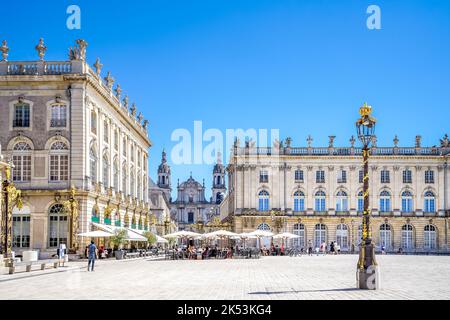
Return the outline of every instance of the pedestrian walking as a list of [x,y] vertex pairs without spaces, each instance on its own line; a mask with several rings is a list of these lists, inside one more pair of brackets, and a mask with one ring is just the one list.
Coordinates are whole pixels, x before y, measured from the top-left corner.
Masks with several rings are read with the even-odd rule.
[[330,252],[331,254],[335,254],[335,247],[334,242],[331,242],[330,245]]
[[308,243],[308,253],[311,257],[313,254],[312,240],[309,240]]
[[96,259],[98,255],[98,251],[96,246],[94,243],[94,241],[91,241],[90,245],[88,247],[88,271],[94,271],[94,269],[95,259]]

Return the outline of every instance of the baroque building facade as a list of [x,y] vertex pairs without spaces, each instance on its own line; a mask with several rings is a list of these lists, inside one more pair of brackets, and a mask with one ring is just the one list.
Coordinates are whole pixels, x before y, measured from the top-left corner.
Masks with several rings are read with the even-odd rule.
[[[134,103],[130,105],[128,96],[122,96],[122,90],[118,83],[113,90],[114,80],[109,71],[103,79],[101,73],[102,65],[98,58],[92,68],[86,61],[87,42],[79,38],[75,47],[69,49],[69,61],[45,61],[46,47],[42,39],[36,47],[39,59],[35,61],[7,61],[9,49],[5,40],[0,48],[3,58],[0,62],[0,108],[5,116],[0,119],[0,142],[4,147],[4,156],[14,163],[13,180],[17,188],[22,189],[23,209],[13,209],[13,250],[19,251],[38,248],[41,252],[52,251],[62,243],[73,249],[81,249],[89,239],[80,237],[75,234],[91,230],[94,224],[126,227],[140,231],[147,230],[154,219],[149,201],[148,152],[151,145],[147,130],[148,122],[136,108]],[[67,211],[67,200],[77,204]]]
[[[305,248],[311,243],[314,248],[323,243],[337,242],[343,251],[357,251],[360,242],[363,205],[362,188],[362,161],[361,148],[355,147],[355,138],[350,139],[351,147],[334,147],[334,136],[330,136],[329,147],[311,147],[312,138],[308,137],[308,147],[291,147],[291,139],[286,139],[285,143],[275,142],[273,147],[262,148],[249,141],[242,147],[236,139],[228,166],[229,192],[220,209],[221,219],[231,223],[235,232],[247,232],[257,229],[271,230],[275,232],[290,232],[300,236],[292,245]],[[394,137],[394,147],[377,147],[375,138],[369,161],[370,207],[372,212],[371,227],[372,237],[379,251],[384,246],[387,251],[420,252],[447,252],[449,245],[449,173],[448,162],[450,151],[449,139],[446,134],[438,147],[421,147],[421,137],[417,135],[414,147],[398,147],[398,137]]]
[[157,186],[164,191],[165,197],[169,200],[171,211],[171,216],[177,223],[179,230],[189,230],[199,232],[205,232],[219,225],[219,207],[225,196],[226,191],[225,180],[226,170],[223,164],[219,153],[217,163],[214,165],[212,177],[212,195],[209,201],[205,197],[205,180],[201,184],[193,178],[191,173],[190,177],[185,181],[181,182],[177,181],[177,196],[176,200],[172,200],[171,195],[171,173],[170,166],[168,165],[165,151],[163,151],[161,163],[158,168],[158,179]]

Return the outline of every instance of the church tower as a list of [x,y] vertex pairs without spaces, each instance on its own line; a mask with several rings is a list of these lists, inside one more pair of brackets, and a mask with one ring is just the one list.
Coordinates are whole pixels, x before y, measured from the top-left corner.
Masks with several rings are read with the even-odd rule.
[[171,177],[170,166],[167,164],[166,153],[163,149],[161,163],[158,168],[158,180],[157,184],[159,188],[163,189],[168,201],[169,200],[170,202],[171,196]]
[[226,191],[225,182],[225,167],[222,163],[221,154],[222,153],[218,152],[217,161],[216,165],[214,166],[213,173],[212,199],[212,204],[220,204],[223,200],[225,196]]

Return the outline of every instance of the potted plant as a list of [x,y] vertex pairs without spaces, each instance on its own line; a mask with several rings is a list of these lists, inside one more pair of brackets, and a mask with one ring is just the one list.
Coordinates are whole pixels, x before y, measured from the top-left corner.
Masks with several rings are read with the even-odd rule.
[[123,259],[124,255],[124,250],[123,252],[122,248],[126,241],[127,235],[127,231],[124,229],[117,229],[112,237],[110,237],[110,240],[114,247],[117,247],[118,250],[115,251],[115,256],[117,260]]

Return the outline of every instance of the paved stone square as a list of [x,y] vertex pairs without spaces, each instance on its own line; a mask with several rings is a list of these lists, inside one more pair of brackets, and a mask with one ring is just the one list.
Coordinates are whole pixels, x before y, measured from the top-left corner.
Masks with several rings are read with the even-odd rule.
[[322,256],[280,257],[264,257],[258,260],[216,260],[196,261],[190,260],[178,261],[142,259],[126,261],[97,261],[96,272],[87,272],[83,263],[74,261],[66,272],[34,271],[28,274],[4,275],[0,276],[0,299],[177,299],[308,299],[450,299],[450,256],[405,256],[389,255],[377,257],[381,270],[382,289],[377,291],[355,290],[355,278],[357,255],[347,255],[333,256]]

